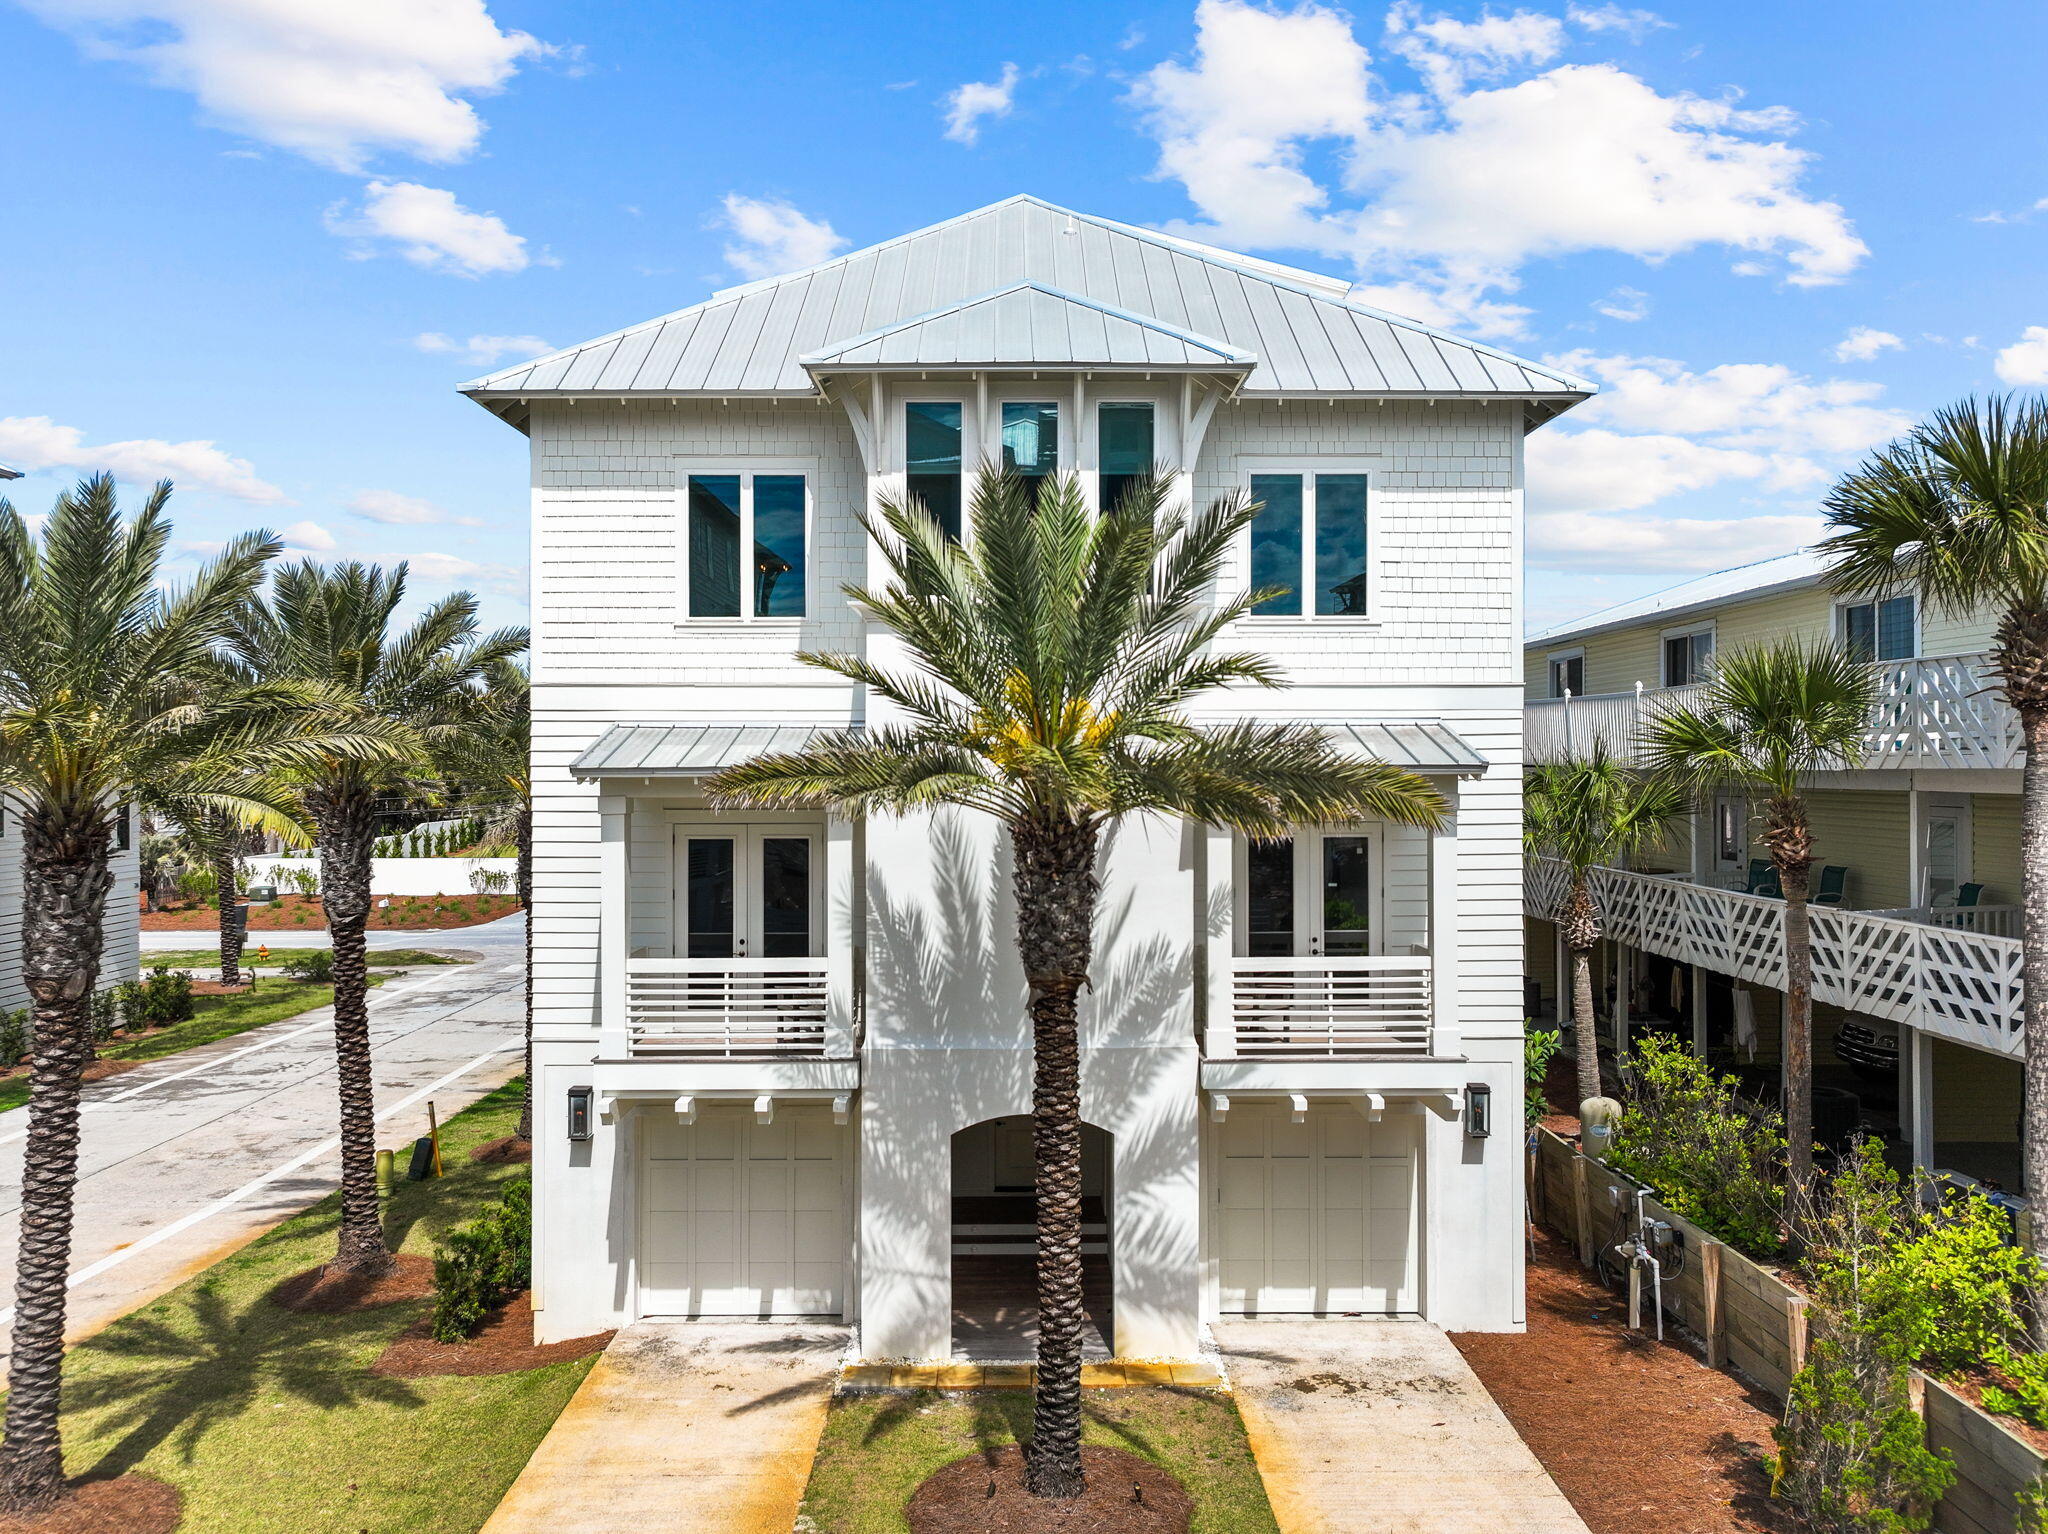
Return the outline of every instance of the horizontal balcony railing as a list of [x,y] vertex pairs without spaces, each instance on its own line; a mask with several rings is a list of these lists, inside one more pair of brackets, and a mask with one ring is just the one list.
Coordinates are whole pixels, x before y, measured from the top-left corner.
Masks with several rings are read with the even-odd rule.
[[[2024,1046],[2019,939],[1882,913],[1810,907],[1815,1000],[2009,1055],[2020,1055]],[[1592,870],[1588,887],[1601,912],[1604,934],[1629,946],[1782,991],[1785,984],[1784,902],[1676,879],[1602,867]],[[1527,915],[1553,921],[1567,883],[1564,866],[1549,858],[1532,858],[1525,863],[1524,902]]]
[[1234,1054],[1248,1059],[1295,1059],[1321,1057],[1428,1056],[1432,1048],[1432,967],[1428,956],[1244,957],[1231,960],[1231,995]]
[[827,960],[820,958],[775,959],[635,959],[626,962],[627,1041],[634,1055],[717,1058],[821,1058],[825,1055],[828,988]]
[[2015,904],[1966,907],[1923,906],[1869,911],[1861,914],[1921,923],[1955,930],[2012,938],[2020,937],[2022,908]]
[[[2020,765],[2022,743],[2017,718],[2001,696],[1989,655],[1972,655],[1873,663],[1880,691],[1863,742],[1863,768],[2010,768]],[[1597,743],[1616,756],[1636,761],[1640,731],[1660,708],[1696,701],[1704,688],[1694,685],[1571,698],[1528,700],[1525,705],[1525,747],[1532,762],[1589,753]]]

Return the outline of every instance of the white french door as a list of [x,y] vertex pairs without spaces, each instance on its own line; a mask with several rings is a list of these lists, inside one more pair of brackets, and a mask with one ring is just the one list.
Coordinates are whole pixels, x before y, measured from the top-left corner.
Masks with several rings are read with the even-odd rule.
[[1375,891],[1372,837],[1360,831],[1302,829],[1283,839],[1238,844],[1238,921],[1244,957],[1360,957],[1377,952],[1374,933]]
[[818,956],[822,951],[823,832],[799,826],[721,825],[676,825],[674,832],[674,953],[681,958],[801,958]]

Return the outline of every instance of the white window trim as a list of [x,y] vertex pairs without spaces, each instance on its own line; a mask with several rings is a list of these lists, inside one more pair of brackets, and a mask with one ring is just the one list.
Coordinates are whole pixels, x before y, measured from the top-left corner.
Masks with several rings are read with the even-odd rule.
[[[1847,647],[1846,612],[1852,607],[1873,606],[1887,598],[1866,596],[1841,598],[1834,602],[1831,611],[1831,639]],[[1912,638],[1909,656],[1893,658],[1891,663],[1920,658],[1922,654],[1922,605],[1917,592],[1899,592],[1892,595],[1910,597],[1913,602]]]
[[[817,459],[773,458],[737,454],[712,457],[675,457],[677,525],[676,579],[678,627],[701,631],[707,628],[794,628],[812,618],[813,579],[819,464]],[[691,476],[738,475],[742,478],[741,538],[743,551],[751,542],[753,519],[753,478],[758,475],[802,475],[805,487],[804,500],[805,605],[802,614],[764,617],[743,612],[739,617],[693,616],[690,611],[690,581],[688,483]],[[752,607],[752,583],[741,580],[742,607]]]
[[1671,683],[1665,680],[1665,645],[1669,640],[1683,637],[1687,638],[1704,633],[1712,636],[1712,651],[1717,657],[1720,651],[1716,619],[1710,619],[1705,621],[1667,627],[1660,631],[1657,658],[1657,672],[1660,688],[1697,684]]
[[[1384,466],[1381,454],[1336,456],[1296,455],[1281,457],[1239,457],[1236,464],[1238,488],[1249,495],[1253,475],[1299,474],[1304,482],[1303,562],[1301,586],[1303,612],[1296,614],[1249,614],[1245,621],[1263,627],[1312,624],[1356,628],[1377,627],[1383,625],[1381,531],[1378,514],[1377,471]],[[1315,543],[1314,477],[1320,474],[1363,474],[1366,478],[1366,612],[1348,615],[1314,613],[1312,574]],[[1250,578],[1251,533],[1249,527],[1239,541],[1240,568],[1247,582]]]
[[[1547,697],[1555,699],[1561,696],[1554,690],[1555,684],[1552,669],[1556,663],[1576,659],[1582,662],[1581,673],[1583,681],[1584,668],[1583,664],[1586,653],[1583,645],[1546,653],[1545,658],[1545,686],[1551,690],[1546,693]],[[1583,691],[1575,696],[1586,696]]]

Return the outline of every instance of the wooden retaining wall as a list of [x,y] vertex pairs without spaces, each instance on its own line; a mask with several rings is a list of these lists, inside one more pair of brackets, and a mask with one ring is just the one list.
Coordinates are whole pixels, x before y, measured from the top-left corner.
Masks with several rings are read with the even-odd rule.
[[[1680,1234],[1684,1250],[1683,1268],[1662,1288],[1665,1313],[1704,1340],[1710,1366],[1732,1366],[1781,1398],[1804,1361],[1808,1332],[1807,1298],[1771,1272],[1644,1195],[1646,1215],[1669,1222]],[[1923,1390],[1928,1444],[1949,1450],[1958,1480],[1936,1511],[1934,1527],[1946,1534],[2014,1534],[2015,1495],[2048,1469],[2048,1460],[2006,1427],[1937,1380],[1915,1376]],[[1578,1245],[1581,1260],[1590,1265],[1595,1249],[1634,1229],[1634,1202],[1641,1187],[1547,1130],[1539,1130],[1530,1190],[1533,1219]]]

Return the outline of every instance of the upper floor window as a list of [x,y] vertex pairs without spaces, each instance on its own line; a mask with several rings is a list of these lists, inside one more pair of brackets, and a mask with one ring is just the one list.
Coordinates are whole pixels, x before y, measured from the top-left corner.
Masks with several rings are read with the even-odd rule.
[[1255,612],[1267,616],[1365,616],[1368,610],[1367,521],[1367,476],[1362,473],[1255,473],[1250,476],[1251,497],[1258,503],[1251,526],[1251,586],[1255,589],[1285,587],[1287,591],[1259,603]]
[[1585,656],[1581,651],[1551,656],[1548,660],[1549,684],[1549,696],[1554,699],[1567,696],[1580,697],[1585,694]]
[[1845,604],[1840,607],[1841,641],[1855,658],[1865,661],[1908,659],[1917,654],[1916,599],[1910,594],[1879,600]]
[[959,540],[962,532],[963,408],[959,402],[911,401],[905,404],[905,452],[908,495],[922,502],[950,538]]
[[133,812],[131,806],[123,805],[117,809],[113,823],[111,851],[124,852],[131,849],[132,839],[131,821]]
[[1662,686],[1670,687],[1683,686],[1706,680],[1713,656],[1715,635],[1711,627],[1692,631],[1665,635],[1662,648],[1663,664]]
[[1106,402],[1098,406],[1098,434],[1099,508],[1113,512],[1133,483],[1152,472],[1156,461],[1154,407],[1150,402]]
[[794,618],[804,616],[806,599],[807,481],[800,473],[741,472],[690,474],[687,479],[688,538],[685,609],[691,618]]
[[1001,436],[1003,467],[1023,480],[1035,506],[1042,489],[1059,470],[1059,416],[1056,402],[1012,402],[1001,405]]

